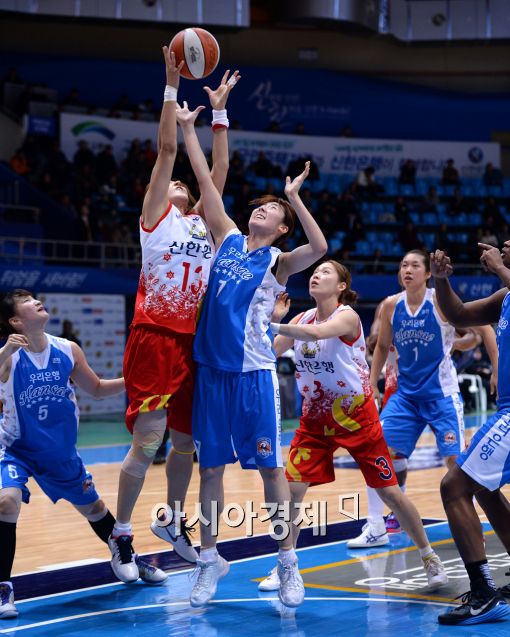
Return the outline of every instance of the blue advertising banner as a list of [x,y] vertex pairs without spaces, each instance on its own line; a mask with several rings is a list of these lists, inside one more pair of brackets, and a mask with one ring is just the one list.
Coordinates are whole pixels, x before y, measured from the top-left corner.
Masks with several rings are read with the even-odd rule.
[[[293,133],[298,123],[303,123],[306,134],[337,136],[346,124],[351,125],[355,136],[382,139],[463,140],[490,141],[492,130],[507,130],[510,99],[509,94],[484,96],[443,91],[400,83],[317,69],[242,66],[242,79],[229,98],[229,117],[231,121],[238,120],[244,130],[265,130],[272,121],[278,122],[282,133]],[[0,57],[5,67],[15,66],[21,76],[31,83],[45,83],[59,91],[59,99],[63,100],[78,80],[82,104],[110,107],[125,93],[134,106],[150,97],[158,110],[161,103],[164,84],[164,69],[161,63],[38,56],[20,52],[4,53]],[[225,69],[221,63],[215,73],[203,81],[182,80],[178,94],[193,107],[199,104],[209,104],[202,87],[206,84],[212,87],[218,84]]]
[[[50,266],[32,267],[19,265],[6,265],[0,273],[0,291],[4,292],[16,288],[23,288],[36,292],[53,292],[113,294],[136,295],[139,276],[139,270],[129,269],[116,269],[104,270],[89,268]],[[390,274],[384,275],[354,274],[352,285],[359,295],[361,302],[378,301],[387,296],[399,292],[399,287],[396,275]],[[454,289],[464,301],[487,297],[502,287],[500,280],[491,274],[484,276],[453,276],[451,280]],[[301,275],[295,275],[289,281],[288,288],[291,298],[308,299],[308,279]]]

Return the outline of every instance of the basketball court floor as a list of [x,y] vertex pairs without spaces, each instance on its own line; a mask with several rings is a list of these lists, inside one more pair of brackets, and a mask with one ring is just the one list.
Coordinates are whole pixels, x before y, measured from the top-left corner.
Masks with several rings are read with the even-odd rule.
[[[510,621],[461,628],[440,626],[436,616],[451,607],[454,598],[468,590],[468,578],[443,517],[438,490],[442,467],[409,472],[409,493],[426,519],[427,532],[433,546],[445,564],[451,582],[444,589],[429,591],[419,555],[404,533],[391,535],[391,546],[365,550],[347,549],[346,540],[358,534],[364,520],[350,520],[338,515],[327,526],[327,534],[319,535],[311,527],[301,533],[298,555],[306,592],[305,603],[294,611],[281,606],[275,593],[258,593],[257,584],[275,564],[275,544],[266,534],[266,524],[256,526],[254,535],[248,538],[241,527],[224,534],[218,550],[231,562],[230,574],[220,582],[215,599],[205,609],[192,609],[188,601],[194,571],[147,530],[149,512],[157,494],[164,499],[164,468],[154,466],[140,500],[145,503],[135,522],[135,544],[147,560],[171,573],[164,585],[152,586],[139,582],[129,585],[116,582],[108,565],[108,549],[95,538],[88,527],[64,502],[52,506],[33,484],[33,502],[22,511],[14,581],[19,618],[0,622],[0,634],[33,636],[74,635],[194,635],[205,637],[249,635],[308,637],[342,634],[354,637],[375,634],[381,637],[400,635],[418,637],[457,632],[474,637],[510,635]],[[116,453],[117,444],[83,448],[81,453],[93,473],[101,495],[114,508],[115,485],[119,467],[117,458],[107,462],[103,456]],[[334,502],[341,490],[360,491],[361,513],[365,505],[360,472],[347,468],[337,469],[337,482],[308,496]],[[509,582],[510,559],[488,525],[484,523],[487,552],[493,576],[498,586]],[[256,472],[241,472],[233,468],[226,481],[226,502],[240,495],[260,502],[260,484]],[[189,496],[196,500],[196,475]]]

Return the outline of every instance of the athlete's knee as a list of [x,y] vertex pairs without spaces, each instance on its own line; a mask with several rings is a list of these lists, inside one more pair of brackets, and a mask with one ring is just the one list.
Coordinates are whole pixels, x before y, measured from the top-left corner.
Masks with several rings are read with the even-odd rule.
[[21,507],[21,502],[15,495],[6,493],[0,493],[0,520],[7,522],[15,522],[19,515]]
[[279,467],[259,467],[259,471],[264,482],[269,482],[276,483],[281,480],[283,473],[283,468]]
[[444,505],[446,506],[455,502],[464,497],[472,498],[474,490],[470,488],[468,482],[465,478],[465,474],[454,465],[448,472],[441,481],[440,488],[441,497]]
[[195,451],[195,447],[194,445],[193,438],[189,435],[177,432],[171,429],[170,436],[172,443],[172,452],[179,455],[193,455]]
[[103,500],[99,499],[94,502],[89,504],[76,507],[79,511],[85,518],[91,522],[95,522],[101,520],[106,514],[108,510]]
[[217,467],[200,467],[200,476],[201,482],[208,482],[221,481],[224,471],[224,467],[221,466]]
[[456,465],[456,460],[457,456],[453,455],[449,456],[444,457],[444,461],[447,468],[449,469]]
[[376,488],[377,493],[381,499],[390,509],[394,509],[399,508],[400,504],[405,497],[400,488],[400,487],[393,485],[388,487]]
[[126,473],[132,476],[142,478],[144,477],[148,468],[151,464],[162,442],[166,427],[166,420],[159,416],[159,414],[152,418],[137,420],[133,434],[133,438],[131,447],[122,465],[122,470]]

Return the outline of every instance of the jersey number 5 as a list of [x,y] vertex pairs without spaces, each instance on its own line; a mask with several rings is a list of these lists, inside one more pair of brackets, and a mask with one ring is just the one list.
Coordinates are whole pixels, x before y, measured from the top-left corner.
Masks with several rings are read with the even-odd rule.
[[40,421],[46,420],[46,419],[48,415],[48,405],[40,405],[39,407],[38,416],[37,416]]
[[389,480],[393,477],[393,473],[391,468],[386,459],[382,455],[375,460],[375,464],[380,471],[379,474],[380,478],[384,480]]

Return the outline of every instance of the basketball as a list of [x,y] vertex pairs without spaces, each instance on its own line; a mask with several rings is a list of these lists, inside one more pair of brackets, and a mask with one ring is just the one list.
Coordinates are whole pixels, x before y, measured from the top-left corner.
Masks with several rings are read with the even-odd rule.
[[220,51],[218,43],[214,36],[206,30],[197,27],[185,29],[176,34],[169,45],[170,50],[174,52],[177,64],[184,60],[184,64],[180,74],[184,77],[190,79],[199,79],[204,78],[211,74],[217,66],[220,56]]

